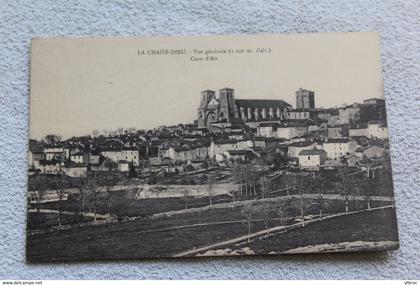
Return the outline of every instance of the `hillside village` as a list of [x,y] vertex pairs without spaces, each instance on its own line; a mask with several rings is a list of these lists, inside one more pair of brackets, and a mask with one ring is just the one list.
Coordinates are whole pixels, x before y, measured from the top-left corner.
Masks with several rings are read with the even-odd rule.
[[[202,100],[198,113],[198,118],[194,123],[163,126],[148,130],[122,129],[101,133],[95,131],[90,135],[70,138],[63,141],[58,135],[48,135],[42,141],[29,140],[29,174],[63,174],[69,177],[84,177],[90,172],[116,171],[133,177],[146,178],[158,173],[166,173],[185,174],[191,172],[204,171],[211,166],[228,167],[236,163],[252,162],[288,169],[318,170],[322,168],[333,168],[344,165],[366,169],[368,162],[379,161],[384,157],[388,157],[388,132],[384,99],[372,98],[359,103],[332,108],[315,108],[315,92],[302,89],[296,90],[296,108],[292,108],[288,103],[265,100],[233,100],[233,89],[226,88],[220,90],[218,99],[214,91],[208,90],[202,92]],[[225,114],[222,106],[224,98],[227,98]],[[230,102],[235,102],[234,107],[228,106]]]
[[[381,250],[398,246],[397,230],[389,229],[389,223],[395,222],[394,200],[384,99],[374,98],[334,108],[315,108],[315,92],[302,89],[297,90],[295,108],[283,100],[261,99],[236,99],[233,89],[225,88],[218,91],[206,90],[201,92],[201,101],[197,110],[197,119],[193,123],[159,127],[147,130],[127,129],[120,128],[113,131],[94,131],[89,135],[63,139],[58,135],[48,135],[41,140],[30,140],[29,149],[28,218],[27,257],[33,261],[44,261],[113,258],[188,256],[230,254],[254,254],[281,253],[307,246],[322,245],[333,251],[342,251],[371,248]],[[373,239],[382,243],[369,243]]]

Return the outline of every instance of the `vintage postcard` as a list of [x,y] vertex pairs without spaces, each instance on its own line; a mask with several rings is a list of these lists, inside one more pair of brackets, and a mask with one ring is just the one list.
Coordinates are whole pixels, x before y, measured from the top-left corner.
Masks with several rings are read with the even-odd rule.
[[389,250],[399,248],[379,44],[379,36],[374,33],[330,33],[318,34],[235,36],[116,38],[37,38],[32,41],[30,85],[30,130],[28,164],[28,207],[26,255],[28,262],[147,258],[277,254]]

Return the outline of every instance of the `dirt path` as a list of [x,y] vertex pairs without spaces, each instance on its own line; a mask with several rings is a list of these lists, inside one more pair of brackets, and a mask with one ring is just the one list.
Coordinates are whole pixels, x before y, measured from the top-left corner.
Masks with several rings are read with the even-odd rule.
[[[40,209],[40,213],[51,214],[59,214],[59,212],[58,210],[48,209]],[[71,212],[69,211],[62,211],[61,214],[66,215],[80,215],[80,213]],[[107,219],[109,218],[108,215],[98,214],[97,212],[96,217],[96,218],[101,219]],[[85,212],[84,211],[83,216],[95,218],[95,214],[90,212],[87,213]],[[28,212],[35,213],[37,212],[37,209],[29,209]]]

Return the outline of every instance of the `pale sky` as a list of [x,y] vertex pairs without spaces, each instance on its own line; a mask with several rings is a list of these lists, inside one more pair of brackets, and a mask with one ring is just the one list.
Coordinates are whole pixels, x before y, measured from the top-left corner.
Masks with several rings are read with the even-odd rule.
[[[235,88],[235,99],[282,99],[295,107],[295,91],[300,87],[315,91],[315,107],[332,107],[347,103],[360,102],[365,99],[375,97],[383,98],[383,84],[378,35],[374,33],[326,33],[318,34],[239,36],[123,38],[72,38],[36,39],[32,42],[30,96],[30,138],[40,138],[48,134],[60,134],[63,138],[91,133],[92,129],[113,130],[119,127],[152,128],[162,125],[171,125],[181,123],[191,123],[196,120],[201,91],[207,89],[218,90],[225,87]],[[217,55],[217,61],[191,61],[195,49],[207,50],[220,49],[252,49],[252,54]],[[162,50],[186,49],[186,55],[138,55],[138,50]],[[258,48],[271,49],[271,53],[259,54],[255,52]]]

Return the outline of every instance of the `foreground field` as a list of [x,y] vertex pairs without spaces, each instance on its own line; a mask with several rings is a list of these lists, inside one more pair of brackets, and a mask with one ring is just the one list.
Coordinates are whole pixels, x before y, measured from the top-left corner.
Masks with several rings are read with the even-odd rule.
[[327,219],[322,222],[308,224],[304,227],[295,228],[267,235],[262,235],[248,242],[241,242],[222,247],[215,247],[211,249],[200,252],[197,256],[227,255],[248,254],[268,254],[311,253],[318,252],[375,250],[398,249],[398,231],[392,226],[396,221],[395,213],[393,208],[387,208],[369,212],[369,211]]
[[[249,209],[250,201],[243,201],[215,205],[207,207],[157,214],[153,216],[130,221],[77,227],[43,234],[28,235],[27,242],[27,260],[33,262],[66,260],[132,258],[159,257],[173,256],[182,252],[235,238],[241,236],[260,231],[266,228],[292,224],[298,222],[301,214],[299,207],[303,206],[305,219],[319,214],[319,203],[317,199],[305,198],[301,201],[298,197],[279,197],[252,201],[251,216],[250,220]],[[350,223],[339,221],[341,227],[327,226],[330,234],[334,235],[342,232],[343,237],[358,238],[358,221],[366,224],[363,228],[363,233],[375,235],[375,231],[381,230],[374,225],[390,221],[389,213],[385,211],[385,216],[379,221],[370,218],[369,213]],[[345,209],[343,200],[325,200],[323,204],[323,214],[340,213]],[[283,249],[282,242],[269,248],[279,251]],[[325,231],[315,227],[314,232]],[[270,252],[262,247],[261,252]],[[299,244],[299,246],[311,240],[309,239]],[[350,202],[350,208],[356,208]],[[303,228],[311,230],[310,226]]]

